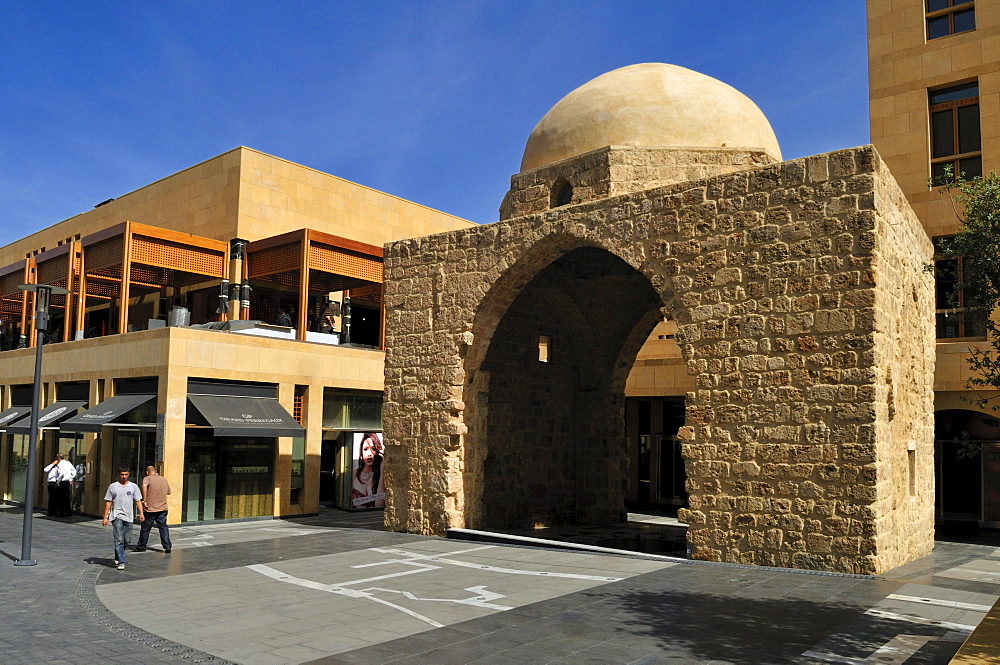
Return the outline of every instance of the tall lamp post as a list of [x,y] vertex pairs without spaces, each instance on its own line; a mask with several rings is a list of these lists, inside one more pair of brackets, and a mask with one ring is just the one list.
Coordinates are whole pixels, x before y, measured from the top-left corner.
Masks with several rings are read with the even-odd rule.
[[28,453],[21,549],[21,558],[14,563],[15,566],[34,566],[37,562],[31,559],[32,530],[32,517],[34,504],[36,454],[39,443],[39,422],[42,352],[44,335],[48,328],[50,299],[52,295],[62,295],[70,293],[67,289],[49,285],[27,284],[17,287],[23,291],[35,293],[35,306],[36,352],[30,421],[30,436]]

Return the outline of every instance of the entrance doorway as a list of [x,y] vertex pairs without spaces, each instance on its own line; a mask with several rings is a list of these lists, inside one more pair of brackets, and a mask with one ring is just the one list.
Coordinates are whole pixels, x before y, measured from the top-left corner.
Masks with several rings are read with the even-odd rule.
[[346,468],[349,451],[344,443],[347,437],[345,433],[325,431],[321,449],[319,493],[320,491],[320,503],[327,506],[343,509],[348,509],[347,500],[344,489],[344,469]]
[[276,447],[274,438],[215,437],[208,428],[189,427],[186,434],[184,466],[185,472],[182,522],[191,522],[264,517],[274,515],[274,494],[273,471]]
[[1000,421],[995,415],[960,409],[941,410],[935,414],[935,453],[936,521],[940,524],[963,524],[993,528],[1000,527]]
[[626,505],[632,511],[673,512],[676,508],[687,504],[685,485],[686,476],[678,431],[684,423],[684,397],[659,397],[655,398],[626,398],[626,431],[630,461],[629,489]]
[[117,477],[118,470],[124,467],[130,469],[132,482],[139,484],[144,476],[146,466],[154,465],[156,461],[155,450],[156,444],[155,429],[149,428],[115,427],[112,451],[113,466],[112,471],[112,483]]

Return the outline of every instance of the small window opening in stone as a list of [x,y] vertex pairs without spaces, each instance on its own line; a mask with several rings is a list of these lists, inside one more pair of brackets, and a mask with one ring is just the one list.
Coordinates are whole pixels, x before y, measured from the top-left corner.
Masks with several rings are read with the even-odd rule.
[[908,478],[909,496],[916,496],[916,481],[915,477],[916,473],[916,464],[915,449],[911,448],[907,450],[908,458]]
[[550,358],[551,336],[543,334],[538,337],[538,361],[548,363]]
[[564,206],[572,203],[573,193],[573,187],[568,181],[560,180],[553,185],[551,192],[551,198],[550,207],[553,208]]

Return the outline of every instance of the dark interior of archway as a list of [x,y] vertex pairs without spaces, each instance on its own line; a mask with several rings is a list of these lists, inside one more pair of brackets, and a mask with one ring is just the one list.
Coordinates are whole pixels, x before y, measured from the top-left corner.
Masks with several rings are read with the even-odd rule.
[[[623,521],[627,462],[624,443],[623,404],[624,381],[635,357],[622,358],[622,351],[635,335],[648,336],[662,302],[646,277],[609,252],[594,248],[581,248],[569,252],[540,271],[513,302],[498,325],[481,368],[488,373],[483,499],[483,527],[525,528],[542,524],[604,524]],[[539,336],[549,338],[548,362],[539,361]]]

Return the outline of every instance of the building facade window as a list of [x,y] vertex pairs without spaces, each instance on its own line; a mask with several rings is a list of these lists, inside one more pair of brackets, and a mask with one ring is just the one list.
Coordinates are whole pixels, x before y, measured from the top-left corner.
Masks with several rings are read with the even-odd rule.
[[954,177],[962,173],[968,180],[982,175],[982,163],[978,81],[929,91],[929,102],[931,133],[931,175],[935,182],[945,181],[949,166]]
[[973,0],[926,0],[926,17],[927,39],[930,40],[954,34],[975,30],[975,10]]
[[[985,338],[986,334],[985,320],[981,314],[967,310],[964,301],[963,293],[960,287],[963,281],[963,262],[961,257],[935,259],[936,303],[936,326],[938,339],[956,339]],[[940,237],[934,239],[936,246],[947,238]]]

